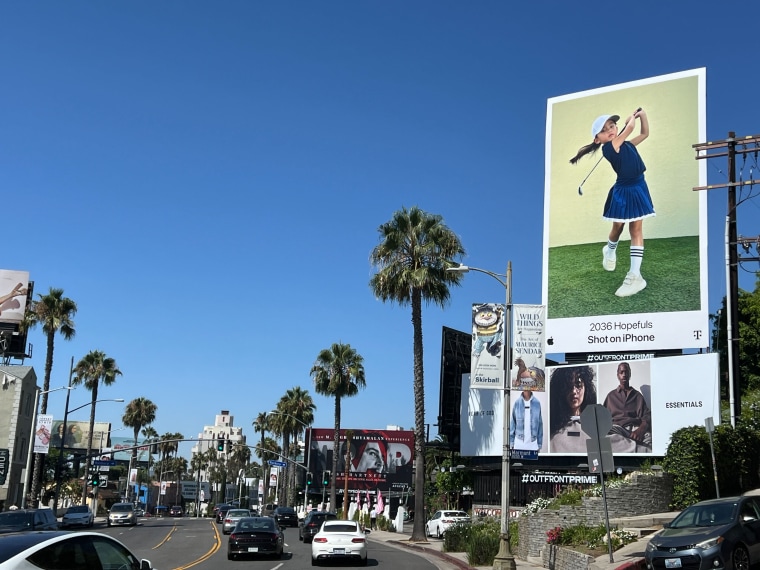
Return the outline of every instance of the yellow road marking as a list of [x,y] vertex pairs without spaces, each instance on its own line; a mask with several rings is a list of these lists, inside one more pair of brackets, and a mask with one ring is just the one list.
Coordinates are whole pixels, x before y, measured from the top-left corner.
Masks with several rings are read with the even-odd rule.
[[209,558],[220,549],[221,545],[221,538],[218,530],[216,525],[213,521],[209,521],[214,531],[215,539],[215,543],[209,551],[196,560],[185,565],[178,567],[172,570],[185,570],[203,562]]
[[175,524],[162,541],[152,548],[152,549],[156,549],[160,547],[168,541],[170,540],[171,536],[177,529],[176,524]]

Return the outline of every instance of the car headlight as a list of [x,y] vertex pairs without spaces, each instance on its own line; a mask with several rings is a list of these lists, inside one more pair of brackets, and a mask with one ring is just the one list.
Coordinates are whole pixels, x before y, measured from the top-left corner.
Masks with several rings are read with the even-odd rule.
[[713,547],[718,545],[723,542],[724,538],[721,536],[714,538],[696,544],[695,547],[696,548],[705,550]]
[[652,541],[649,541],[646,546],[646,552],[652,552],[656,550],[656,546],[654,545]]

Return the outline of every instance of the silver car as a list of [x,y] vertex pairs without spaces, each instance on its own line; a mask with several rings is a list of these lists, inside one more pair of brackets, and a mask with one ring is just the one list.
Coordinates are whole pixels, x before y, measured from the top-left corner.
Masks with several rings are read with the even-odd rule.
[[83,505],[79,506],[70,506],[62,518],[61,528],[71,528],[77,526],[88,527],[92,527],[94,523],[94,515],[89,506]]
[[133,503],[115,503],[108,512],[107,522],[107,526],[118,525],[126,525],[135,526],[137,523],[137,518],[135,512]]
[[246,509],[229,509],[223,519],[223,529],[222,527],[223,534],[227,534],[231,533],[240,519],[246,517],[250,517],[251,515],[250,511]]

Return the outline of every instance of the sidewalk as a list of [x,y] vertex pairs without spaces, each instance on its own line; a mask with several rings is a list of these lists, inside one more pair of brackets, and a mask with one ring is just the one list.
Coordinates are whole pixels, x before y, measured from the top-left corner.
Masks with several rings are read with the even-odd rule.
[[[375,530],[368,535],[369,540],[384,542],[436,557],[450,563],[461,570],[468,570],[472,568],[468,563],[466,553],[453,553],[443,552],[443,540],[428,538],[426,543],[413,543],[409,541],[412,531],[412,524],[405,524],[402,532],[390,532]],[[644,553],[649,536],[643,536],[638,541],[629,544],[614,552],[611,563],[609,554],[597,557],[594,562],[589,565],[589,570],[636,570],[645,568]],[[627,529],[651,529],[659,527],[664,523],[672,520],[677,513],[660,513],[636,517],[610,520],[611,525]],[[528,561],[515,558],[516,568],[543,568],[542,559],[530,557]],[[492,566],[478,566],[477,570],[490,570]]]

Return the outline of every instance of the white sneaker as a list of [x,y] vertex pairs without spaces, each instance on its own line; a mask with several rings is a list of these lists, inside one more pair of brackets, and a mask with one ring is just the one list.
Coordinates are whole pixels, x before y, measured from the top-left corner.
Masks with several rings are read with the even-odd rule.
[[637,275],[630,272],[626,275],[623,283],[616,292],[615,295],[619,297],[624,297],[631,296],[639,292],[645,288],[647,284],[641,275]]
[[603,268],[607,271],[614,271],[616,267],[616,250],[610,250],[606,244],[603,248]]

